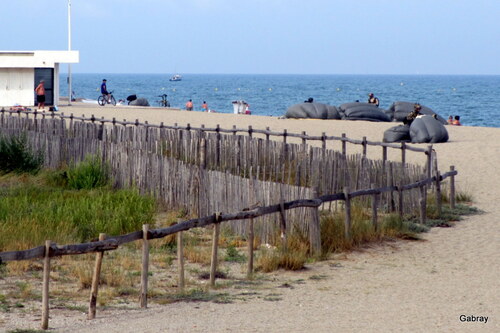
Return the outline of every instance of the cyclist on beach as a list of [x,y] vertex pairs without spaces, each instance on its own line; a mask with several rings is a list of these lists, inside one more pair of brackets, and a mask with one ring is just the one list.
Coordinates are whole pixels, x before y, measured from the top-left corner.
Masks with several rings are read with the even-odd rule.
[[101,86],[101,93],[105,98],[107,103],[109,104],[110,102],[110,94],[107,90],[107,88],[106,84],[107,80],[105,79],[103,79]]

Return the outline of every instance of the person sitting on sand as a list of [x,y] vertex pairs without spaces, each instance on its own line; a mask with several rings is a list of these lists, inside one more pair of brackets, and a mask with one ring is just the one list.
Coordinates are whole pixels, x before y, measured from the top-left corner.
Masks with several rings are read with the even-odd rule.
[[414,111],[413,111],[407,115],[406,120],[406,124],[411,125],[411,124],[415,118],[416,119],[420,114],[421,116],[420,110],[421,112],[421,105],[417,103],[415,103],[414,106]]
[[185,105],[187,111],[191,111],[193,110],[193,106],[192,99],[189,99],[188,103],[187,101]]
[[461,126],[460,120],[460,116],[456,115],[453,122],[453,125],[457,126]]
[[454,116],[450,115],[447,121],[448,126],[449,125],[453,125],[453,120],[454,122],[453,118],[453,117]]
[[375,97],[373,93],[369,93],[368,103],[371,104],[373,104],[377,106],[378,108],[379,104],[379,99],[376,97]]

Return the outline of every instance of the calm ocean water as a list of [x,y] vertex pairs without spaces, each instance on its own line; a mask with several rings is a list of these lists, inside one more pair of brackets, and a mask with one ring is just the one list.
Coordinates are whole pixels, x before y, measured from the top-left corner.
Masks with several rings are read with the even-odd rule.
[[[196,110],[200,110],[203,100],[207,101],[209,108],[224,113],[233,113],[231,101],[236,100],[244,100],[249,103],[252,113],[257,115],[282,116],[288,107],[312,96],[316,102],[339,106],[338,105],[356,100],[366,101],[368,92],[373,92],[380,100],[380,107],[386,109],[395,101],[403,101],[416,102],[429,107],[446,119],[450,115],[461,115],[462,125],[490,127],[500,127],[500,76],[394,75],[240,75],[185,74],[182,81],[169,82],[170,75],[150,74],[73,74],[73,90],[77,97],[96,100],[100,93],[99,87],[103,78],[107,79],[108,90],[112,90],[116,99],[123,99],[132,94],[146,98],[152,106],[158,106],[159,95],[167,94],[172,107],[183,108],[187,99],[192,99]],[[66,74],[61,74],[61,95],[67,96]]]

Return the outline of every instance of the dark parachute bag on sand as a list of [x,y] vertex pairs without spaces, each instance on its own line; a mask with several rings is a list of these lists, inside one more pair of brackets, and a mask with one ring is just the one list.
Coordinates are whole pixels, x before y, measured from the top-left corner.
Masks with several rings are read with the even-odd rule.
[[384,133],[383,138],[383,142],[389,143],[400,142],[411,142],[410,130],[410,126],[406,125],[400,125],[387,129]]
[[385,112],[378,107],[372,104],[367,103],[356,102],[352,103],[345,103],[339,106],[340,113],[343,120],[362,120],[376,122],[390,122],[391,120],[385,113]]
[[129,105],[140,106],[151,106],[146,98],[138,98],[134,100],[132,100],[129,104]]
[[340,115],[336,107],[325,104],[319,103],[302,103],[296,104],[288,108],[285,114],[285,118],[294,118],[299,119],[303,118],[316,119],[341,119]]
[[438,120],[433,117],[428,115],[418,117],[411,123],[410,128],[411,143],[434,143],[447,142],[449,138],[448,133],[444,125]]
[[[385,113],[387,114],[392,121],[397,121],[402,122],[407,118],[408,114],[414,111],[414,107],[415,103],[409,102],[399,101],[395,101],[389,108]],[[435,113],[433,110],[428,107],[421,105],[421,109],[420,113],[424,115],[431,115],[429,116],[435,115],[437,116],[437,120],[443,124],[447,124],[447,121],[443,118]]]

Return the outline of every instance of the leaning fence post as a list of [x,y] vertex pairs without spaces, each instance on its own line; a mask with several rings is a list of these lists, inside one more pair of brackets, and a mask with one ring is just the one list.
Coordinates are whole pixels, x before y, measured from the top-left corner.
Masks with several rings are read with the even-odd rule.
[[[455,209],[455,176],[452,174],[450,177],[450,207],[451,209]],[[450,170],[451,172],[455,171],[455,166],[450,166]]]
[[420,199],[419,197],[420,205],[420,224],[425,225],[426,223],[426,186],[424,185],[419,187],[420,191]]
[[184,269],[184,259],[183,238],[183,232],[181,231],[177,233],[177,253],[178,257],[179,275],[179,287],[180,291],[183,291],[185,286]]
[[[312,219],[309,225],[309,232],[311,252],[312,255],[321,255],[321,236],[320,223],[319,210],[319,206],[313,209],[312,214]],[[312,193],[313,199],[317,199],[319,197],[317,188],[314,188]]]
[[351,204],[350,200],[349,187],[344,187],[345,205],[345,236],[346,240],[350,240],[351,238]]
[[46,239],[45,244],[44,262],[43,269],[43,277],[42,300],[42,321],[41,328],[45,330],[48,329],[49,313],[49,290],[50,268],[50,257],[51,241]]
[[215,282],[217,267],[218,245],[220,228],[219,219],[220,213],[216,213],[215,216],[215,221],[213,233],[212,248],[211,264],[210,279],[210,285],[211,287],[215,287]]
[[432,145],[429,145],[427,149],[426,155],[427,155],[426,169],[427,173],[427,178],[431,178],[432,174],[432,149],[433,151]]
[[436,180],[435,185],[435,191],[436,201],[437,211],[438,217],[441,217],[442,211],[442,206],[441,187],[441,176],[439,171],[436,171],[436,175],[435,176]]
[[140,308],[147,308],[147,301],[148,279],[149,257],[149,245],[148,238],[149,224],[143,224],[143,236],[142,259],[141,283]]
[[[374,193],[372,196],[372,225],[375,231],[379,230],[378,229],[378,214],[377,210],[378,204],[378,194]],[[371,185],[371,189],[376,189],[376,184],[372,183]]]
[[[94,319],[96,315],[96,304],[98,293],[98,288],[100,281],[100,275],[102,263],[103,253],[105,252],[101,251],[96,254],[94,273],[92,279],[91,293],[90,297],[90,301],[88,313],[88,319]],[[99,233],[99,241],[103,241],[106,237],[106,233]]]

